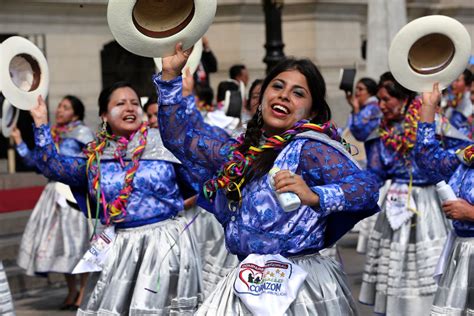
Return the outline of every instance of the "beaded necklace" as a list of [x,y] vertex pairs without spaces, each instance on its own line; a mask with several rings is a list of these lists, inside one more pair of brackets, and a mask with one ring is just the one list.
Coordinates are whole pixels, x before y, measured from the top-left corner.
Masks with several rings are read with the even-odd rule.
[[54,125],[51,129],[51,135],[55,144],[56,148],[59,149],[59,146],[66,133],[68,133],[74,129],[78,126],[82,124],[82,122],[78,120],[62,125]]
[[[140,159],[147,143],[146,139],[148,132],[148,125],[146,122],[141,125],[139,129],[128,138],[111,135],[104,129],[97,134],[97,140],[90,143],[85,151],[87,158],[87,176],[92,175],[92,186],[90,190],[90,195],[95,193],[97,202],[96,219],[98,214],[100,204],[102,204],[105,220],[107,225],[121,222],[125,219],[128,200],[133,190],[132,184],[138,168]],[[139,145],[133,150],[132,154],[131,167],[126,171],[124,184],[116,199],[110,203],[105,200],[105,196],[101,187],[100,182],[101,174],[100,157],[105,149],[111,141],[117,141],[117,148],[113,156],[118,160],[123,168],[126,166],[122,158],[126,152],[127,146],[137,131],[139,134]]]
[[244,138],[243,134],[238,138],[236,143],[230,148],[227,162],[223,165],[214,178],[207,181],[203,187],[203,192],[206,198],[211,201],[214,194],[220,189],[224,188],[228,191],[237,191],[240,201],[241,199],[241,193],[240,189],[245,180],[245,175],[259,154],[268,150],[278,150],[282,148],[299,133],[310,130],[326,134],[333,139],[342,142],[348,149],[347,145],[339,135],[335,126],[332,122],[327,122],[323,124],[317,124],[311,123],[307,120],[303,120],[298,122],[290,129],[279,135],[275,135],[266,139],[263,145],[258,147],[250,146],[245,154],[236,149],[243,144]]
[[385,120],[382,120],[379,130],[380,136],[385,146],[390,148],[406,157],[413,148],[416,142],[416,138],[418,123],[420,116],[421,101],[417,98],[415,98],[408,108],[404,118],[403,127],[403,134],[399,135],[396,131],[396,126],[389,126],[389,122]]

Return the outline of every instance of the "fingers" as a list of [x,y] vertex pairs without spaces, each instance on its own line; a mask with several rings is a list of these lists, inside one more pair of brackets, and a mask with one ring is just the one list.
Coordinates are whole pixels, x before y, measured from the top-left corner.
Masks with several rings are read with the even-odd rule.
[[279,191],[284,188],[297,184],[300,182],[300,177],[291,172],[287,170],[282,170],[277,173],[274,178],[275,186],[275,190]]

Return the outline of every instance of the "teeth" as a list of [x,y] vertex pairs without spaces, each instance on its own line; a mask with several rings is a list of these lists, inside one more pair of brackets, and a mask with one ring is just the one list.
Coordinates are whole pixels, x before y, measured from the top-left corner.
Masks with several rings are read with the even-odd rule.
[[135,120],[135,116],[127,116],[123,119],[128,120]]
[[285,113],[286,114],[288,114],[288,109],[282,106],[278,105],[274,105],[273,108],[274,109],[278,110]]

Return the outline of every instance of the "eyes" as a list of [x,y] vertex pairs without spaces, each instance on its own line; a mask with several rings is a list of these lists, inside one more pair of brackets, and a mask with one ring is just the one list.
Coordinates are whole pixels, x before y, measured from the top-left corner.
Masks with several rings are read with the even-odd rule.
[[[298,86],[293,86],[291,89],[290,93],[296,97],[298,98],[302,98],[306,96],[306,91],[302,88]],[[283,90],[285,88],[285,84],[284,82],[279,80],[275,80],[271,85],[272,88],[277,91]]]
[[130,100],[119,100],[116,104],[116,106],[122,106],[127,104],[128,103],[132,104],[134,106],[140,106],[140,104],[138,100],[134,99]]

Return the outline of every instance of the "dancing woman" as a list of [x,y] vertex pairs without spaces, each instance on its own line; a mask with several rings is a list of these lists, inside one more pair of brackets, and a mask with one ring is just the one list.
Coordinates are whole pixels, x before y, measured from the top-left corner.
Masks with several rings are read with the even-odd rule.
[[458,199],[453,201],[444,202],[442,206],[443,211],[448,218],[453,220],[454,234],[455,238],[453,242],[451,250],[447,255],[446,265],[442,273],[431,311],[431,315],[468,315],[474,313],[474,281],[472,277],[474,262],[474,148],[472,142],[457,153],[450,151],[444,150],[436,138],[436,128],[434,122],[436,107],[440,100],[440,93],[435,85],[433,93],[424,95],[420,123],[418,127],[417,140],[415,150],[415,154],[421,168],[434,175],[449,179],[449,183]]
[[[77,288],[75,275],[71,274],[75,266],[89,246],[90,231],[86,219],[77,208],[67,203],[66,199],[55,190],[56,182],[51,180],[46,186],[27,223],[20,246],[17,261],[18,265],[25,270],[28,275],[43,274],[50,272],[64,273],[68,289],[68,294],[60,309],[77,309],[83,298],[85,286],[88,274],[82,274],[79,279],[79,291]],[[74,96],[68,94],[60,102],[56,110],[56,124],[51,129],[51,137],[58,152],[62,155],[78,155],[87,144],[93,140],[93,135],[89,128],[85,126],[83,122],[85,109],[81,100]],[[17,151],[27,165],[35,167],[35,160],[32,153],[23,141],[19,130],[14,128],[12,136],[16,144]]]
[[[330,110],[325,100],[325,86],[323,78],[313,63],[308,60],[288,59],[276,66],[263,82],[259,108],[249,124],[246,133],[238,139],[233,139],[223,130],[206,125],[202,120],[187,121],[186,105],[182,98],[181,69],[190,53],[177,44],[177,54],[163,59],[163,73],[154,78],[160,98],[159,121],[164,143],[179,159],[200,185],[205,184],[198,203],[214,214],[224,228],[227,248],[242,260],[251,255],[281,255],[302,268],[308,274],[297,295],[285,312],[289,315],[326,315],[330,314],[353,315],[357,311],[340,266],[332,259],[319,255],[318,251],[331,245],[359,220],[377,211],[377,188],[373,178],[358,168],[345,148],[330,122]],[[232,290],[239,272],[237,267],[222,280],[200,308],[197,315],[237,315],[250,314],[249,307]],[[298,195],[301,205],[293,211],[285,212],[275,197],[275,191],[282,193],[291,191]],[[275,190],[270,182],[269,170],[274,167],[281,169],[273,179]],[[266,314],[278,307],[260,304]],[[287,306],[277,312],[283,314]]]
[[141,315],[145,314],[166,315],[170,314],[192,315],[200,302],[200,263],[193,239],[186,229],[184,219],[175,217],[183,208],[183,195],[196,193],[178,184],[178,180],[186,178],[186,173],[181,172],[180,162],[162,144],[158,129],[148,129],[147,124],[142,122],[143,113],[137,93],[128,83],[119,82],[103,90],[99,97],[99,114],[103,123],[96,140],[87,146],[83,157],[65,157],[57,153],[47,125],[47,109],[42,99],[31,112],[35,122],[35,133],[37,166],[47,177],[71,185],[81,209],[98,216],[106,228],[107,236],[103,236],[110,248],[102,265],[102,271],[93,275],[88,283],[84,300],[77,315]]

